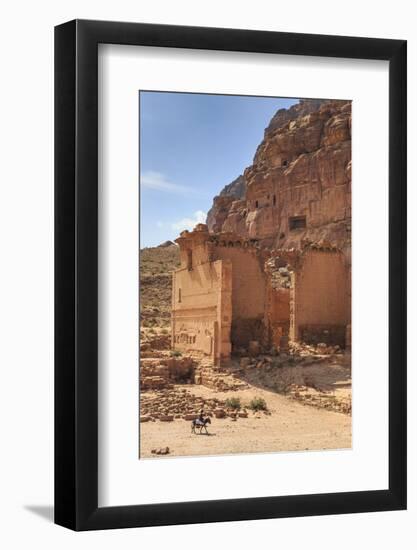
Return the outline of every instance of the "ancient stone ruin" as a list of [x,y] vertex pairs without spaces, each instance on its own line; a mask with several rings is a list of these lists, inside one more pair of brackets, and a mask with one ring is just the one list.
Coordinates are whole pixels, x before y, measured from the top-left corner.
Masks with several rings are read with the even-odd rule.
[[266,130],[264,139],[256,151],[253,164],[215,199],[206,224],[198,224],[193,231],[183,231],[176,241],[180,248],[181,266],[173,272],[172,297],[172,349],[210,359],[214,365],[227,364],[233,354],[252,355],[287,350],[290,342],[337,345],[343,348],[350,347],[351,229],[351,103],[347,101],[302,100],[299,104],[277,113]]
[[301,250],[277,250],[272,252],[258,248],[257,243],[242,239],[231,233],[210,234],[205,224],[198,224],[193,232],[183,231],[177,241],[180,247],[181,265],[173,274],[172,329],[172,348],[183,353],[199,353],[203,356],[210,357],[216,365],[227,363],[232,353],[255,355],[269,352],[273,349],[281,351],[287,350],[289,341],[336,344],[342,347],[347,346],[346,336],[347,328],[350,324],[349,270],[343,253],[338,248],[307,245]]

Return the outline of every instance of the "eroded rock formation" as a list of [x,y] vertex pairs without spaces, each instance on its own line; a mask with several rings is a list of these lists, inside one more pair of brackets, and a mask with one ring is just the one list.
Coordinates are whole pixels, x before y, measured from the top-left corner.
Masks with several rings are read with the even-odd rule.
[[214,198],[212,207],[207,214],[207,224],[211,232],[220,232],[222,228],[223,224],[227,217],[231,206],[234,201],[244,198],[246,193],[246,182],[244,177],[241,175],[231,183],[225,186],[218,196]]
[[288,110],[280,109],[272,119],[256,152],[253,162],[237,180],[228,186],[215,198],[207,220],[210,232],[232,232],[246,238],[259,240],[261,246],[276,249],[302,248],[308,242],[321,244],[328,243],[341,249],[348,255],[350,254],[351,222],[351,101],[302,100]]

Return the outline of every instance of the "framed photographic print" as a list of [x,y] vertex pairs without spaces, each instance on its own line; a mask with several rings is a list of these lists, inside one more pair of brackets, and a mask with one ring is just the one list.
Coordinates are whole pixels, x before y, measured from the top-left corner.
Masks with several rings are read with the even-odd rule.
[[83,530],[393,510],[406,508],[406,41],[79,20],[55,27],[55,256],[56,260],[55,399],[55,522],[71,529]]

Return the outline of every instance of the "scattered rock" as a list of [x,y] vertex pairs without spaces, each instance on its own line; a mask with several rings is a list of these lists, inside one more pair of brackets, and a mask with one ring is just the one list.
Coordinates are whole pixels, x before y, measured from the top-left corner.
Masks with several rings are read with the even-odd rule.
[[252,356],[258,356],[260,353],[260,346],[259,341],[253,340],[249,342],[249,354]]
[[240,360],[240,367],[244,369],[248,367],[251,363],[251,359],[248,357],[242,357]]
[[160,415],[159,420],[165,422],[170,422],[174,420],[174,416],[172,415]]
[[152,449],[151,453],[159,455],[166,455],[170,453],[170,449],[167,445],[167,447],[163,447],[158,449]]
[[[197,418],[202,410],[204,411],[204,416],[209,417],[217,416],[217,418],[224,418],[226,415],[225,401],[215,397],[209,398],[205,398],[197,396],[183,388],[176,386],[172,389],[166,388],[155,390],[152,393],[146,392],[141,393],[140,408],[140,418],[144,417],[150,419],[143,422],[159,420],[163,422],[169,422],[178,419],[183,419],[187,421],[191,421]],[[236,412],[231,409],[230,412]]]
[[197,417],[198,419],[198,414],[194,413],[190,414],[186,414],[182,416],[183,419],[187,421],[191,421],[196,419]]

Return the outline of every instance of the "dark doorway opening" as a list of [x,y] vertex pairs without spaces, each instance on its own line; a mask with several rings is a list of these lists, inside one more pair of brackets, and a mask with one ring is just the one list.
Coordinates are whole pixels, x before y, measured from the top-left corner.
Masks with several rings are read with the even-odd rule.
[[289,218],[289,227],[290,231],[298,229],[301,229],[306,228],[306,216],[295,216]]

